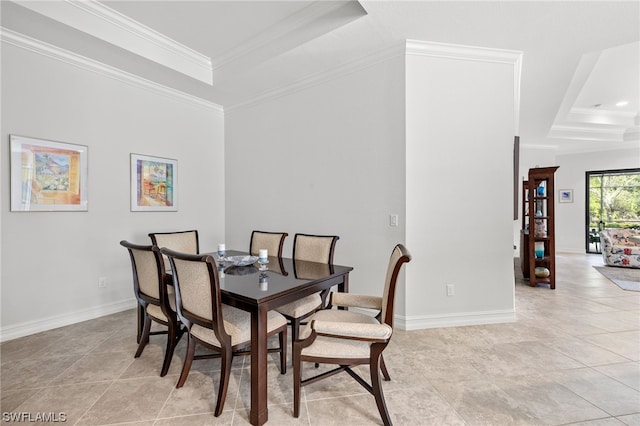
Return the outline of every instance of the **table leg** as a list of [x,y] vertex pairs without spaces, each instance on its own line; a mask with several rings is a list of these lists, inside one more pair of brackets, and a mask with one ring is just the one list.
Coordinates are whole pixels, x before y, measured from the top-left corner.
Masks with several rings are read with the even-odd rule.
[[[344,276],[343,274],[343,282],[339,284],[338,283],[338,288],[339,292],[349,293],[349,274],[345,274]],[[341,310],[348,310],[348,308],[346,307],[339,306],[338,309]]]
[[252,329],[251,342],[251,369],[250,373],[251,383],[251,396],[250,423],[255,426],[260,426],[267,422],[268,418],[267,401],[267,310],[263,307],[259,306],[251,312],[251,325]]
[[337,285],[340,292],[343,292],[348,293],[349,291],[349,275],[348,273],[343,275],[343,282]]

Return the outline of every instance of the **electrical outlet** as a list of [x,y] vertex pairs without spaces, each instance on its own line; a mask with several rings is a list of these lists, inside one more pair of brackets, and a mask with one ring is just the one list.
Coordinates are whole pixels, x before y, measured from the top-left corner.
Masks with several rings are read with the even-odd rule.
[[447,296],[455,296],[455,288],[454,284],[447,284],[446,288],[447,292]]
[[98,284],[99,288],[106,288],[108,283],[107,277],[99,277]]

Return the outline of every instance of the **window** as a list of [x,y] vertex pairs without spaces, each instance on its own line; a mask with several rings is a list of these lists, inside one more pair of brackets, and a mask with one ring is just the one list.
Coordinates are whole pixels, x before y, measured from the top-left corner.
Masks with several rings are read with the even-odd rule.
[[624,169],[622,170],[594,171],[586,172],[586,230],[585,235],[587,253],[600,253],[600,248],[598,231],[605,228],[625,228],[640,227],[640,169]]

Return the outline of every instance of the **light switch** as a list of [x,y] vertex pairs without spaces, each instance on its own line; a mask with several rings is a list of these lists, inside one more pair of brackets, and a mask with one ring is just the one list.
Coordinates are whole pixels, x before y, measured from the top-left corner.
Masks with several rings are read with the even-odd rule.
[[398,225],[398,215],[396,214],[391,214],[389,218],[389,225],[392,227],[397,227]]

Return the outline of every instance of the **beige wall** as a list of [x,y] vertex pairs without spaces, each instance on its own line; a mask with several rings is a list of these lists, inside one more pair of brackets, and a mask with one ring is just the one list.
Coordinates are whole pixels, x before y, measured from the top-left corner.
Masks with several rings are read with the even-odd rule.
[[[511,321],[515,319],[512,243],[513,211],[513,142],[517,126],[516,119],[519,73],[518,53],[416,42],[414,46],[408,45],[406,69],[407,175],[407,243],[414,255],[414,263],[407,270],[406,325],[407,329]],[[447,295],[447,285],[453,286],[455,295]]]
[[[1,168],[2,172],[1,225],[2,232],[1,333],[4,340],[134,307],[130,264],[126,251],[118,244],[121,239],[148,244],[148,232],[197,228],[201,233],[201,247],[213,250],[217,241],[224,239],[224,126],[222,110],[218,106],[186,98],[157,86],[150,86],[123,73],[113,73],[100,65],[76,56],[63,58],[37,49],[26,49],[3,41],[2,48],[2,91]],[[9,133],[88,146],[88,190],[89,210],[85,212],[9,212]],[[179,178],[179,212],[130,212],[130,152],[177,159]],[[108,278],[107,288],[98,288],[98,277]]]
[[[381,294],[388,259],[395,244],[404,241],[405,175],[403,61],[399,52],[386,60],[344,74],[336,78],[250,106],[226,113],[226,230],[228,246],[248,248],[250,233],[253,229],[287,231],[290,235],[285,244],[284,254],[290,255],[295,232],[340,235],[335,254],[335,263],[355,266],[350,280],[351,291],[372,294]],[[399,214],[401,226],[389,227],[389,214]],[[397,309],[404,309],[399,302]]]

